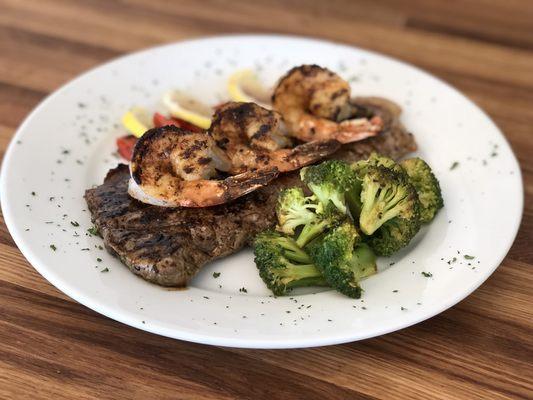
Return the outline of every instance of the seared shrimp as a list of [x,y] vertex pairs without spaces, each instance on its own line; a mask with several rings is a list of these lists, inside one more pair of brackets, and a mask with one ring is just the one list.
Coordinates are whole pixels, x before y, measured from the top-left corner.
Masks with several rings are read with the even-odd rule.
[[242,103],[230,102],[217,110],[209,131],[218,147],[224,151],[232,163],[230,173],[238,173],[248,170],[256,170],[268,168],[276,168],[281,172],[292,171],[319,160],[339,150],[340,144],[337,140],[325,140],[315,141],[289,148],[293,141],[282,132],[280,115],[274,111],[268,110],[254,103]]
[[356,113],[356,108],[350,104],[350,85],[336,74],[324,68],[314,65],[303,65],[292,69],[279,81],[272,97],[273,108],[281,114],[290,134],[302,141],[307,141],[334,139],[342,143],[348,143],[358,141],[378,134],[383,127],[382,119],[376,116],[370,119],[364,118],[352,118]]
[[194,133],[172,126],[166,126],[148,131],[139,140],[135,147],[130,167],[131,176],[128,191],[131,196],[143,202],[160,206],[173,207],[206,207],[224,203],[244,195],[266,184],[279,175],[276,167],[253,172],[249,171],[223,179],[208,179],[216,176],[219,171],[228,171],[231,167],[231,163],[225,154],[216,146],[208,133]]
[[[231,103],[218,110],[208,132],[192,132],[172,126],[167,126],[150,130],[143,135],[136,144],[130,166],[131,177],[128,190],[131,196],[145,203],[170,207],[205,207],[225,203],[255,190],[271,181],[281,172],[291,171],[320,160],[338,150],[341,144],[335,140],[316,141],[290,148],[291,140],[280,131],[280,115],[252,103]],[[221,179],[222,172],[231,176]]]

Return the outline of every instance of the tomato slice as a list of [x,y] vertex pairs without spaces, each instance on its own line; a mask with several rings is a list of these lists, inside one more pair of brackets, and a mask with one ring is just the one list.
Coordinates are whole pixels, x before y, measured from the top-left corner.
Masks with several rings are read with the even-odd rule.
[[156,112],[153,116],[153,122],[155,127],[159,127],[171,125],[183,128],[192,132],[201,132],[204,130],[199,127],[184,120],[179,118],[168,118],[161,114]]
[[133,153],[134,147],[137,142],[138,138],[133,135],[127,135],[125,136],[119,137],[116,141],[118,153],[120,154],[120,156],[129,161],[131,160]]
[[161,114],[157,112],[153,114],[153,122],[155,127],[159,127],[171,125],[179,127],[181,127],[180,123],[174,119],[168,118]]

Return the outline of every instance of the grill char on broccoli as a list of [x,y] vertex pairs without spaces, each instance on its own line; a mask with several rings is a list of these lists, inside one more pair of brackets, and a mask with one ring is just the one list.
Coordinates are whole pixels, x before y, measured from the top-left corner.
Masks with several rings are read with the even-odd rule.
[[421,204],[420,211],[420,218],[422,223],[428,223],[434,218],[439,209],[441,209],[444,205],[443,199],[439,182],[426,162],[419,158],[410,158],[399,163],[408,176],[411,183],[415,188]]
[[367,172],[369,167],[374,166],[382,166],[392,170],[398,173],[402,173],[404,172],[400,165],[399,165],[392,159],[388,157],[378,154],[374,152],[370,155],[368,159],[355,162],[352,167],[359,179],[362,179]]
[[327,207],[331,203],[343,214],[348,214],[348,206],[347,201],[351,198],[358,198],[360,185],[359,181],[350,165],[345,162],[337,160],[329,160],[317,165],[303,168],[300,173],[300,177],[313,193],[323,207]]

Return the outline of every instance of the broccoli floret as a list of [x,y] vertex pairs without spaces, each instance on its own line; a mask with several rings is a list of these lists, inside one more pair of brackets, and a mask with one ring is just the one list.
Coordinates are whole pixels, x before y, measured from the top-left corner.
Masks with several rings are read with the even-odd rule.
[[282,191],[279,196],[276,210],[278,221],[278,230],[289,235],[293,235],[296,228],[316,221],[316,216],[315,211],[318,205],[310,198],[305,196],[303,190],[295,187],[296,188],[289,188]]
[[352,254],[352,258],[350,264],[354,266],[354,277],[360,280],[364,278],[368,277],[377,273],[376,256],[371,248],[365,243],[359,243],[355,248]]
[[380,155],[374,152],[372,152],[368,159],[359,161],[352,164],[352,168],[356,173],[361,180],[367,172],[369,166],[383,166],[387,168],[391,169],[399,173],[404,173],[401,167],[392,159],[388,157]]
[[360,184],[353,170],[350,165],[342,161],[336,160],[329,160],[317,165],[308,167],[302,169],[300,175],[302,180],[309,188],[317,198],[320,203],[325,207],[331,202],[341,213],[346,214],[348,210],[347,203],[347,194],[352,193],[352,197],[358,197],[358,193],[357,189]]
[[444,206],[443,199],[439,182],[426,162],[419,158],[413,158],[402,161],[400,164],[409,177],[409,180],[416,190],[421,204],[420,218],[423,223],[428,223],[434,218],[439,209]]
[[254,243],[255,262],[260,276],[268,287],[275,295],[279,296],[287,294],[292,288],[308,286],[327,286],[327,282],[323,277],[321,273],[313,263],[310,257],[296,244],[294,240],[274,231],[265,231],[256,236]]
[[398,217],[411,221],[419,223],[419,213],[420,203],[415,189],[409,182],[405,174],[398,173],[393,170],[383,166],[369,166],[362,182],[361,200],[362,206],[359,222],[360,228],[364,234],[371,235],[379,229],[383,224],[392,219]]
[[297,245],[302,247],[331,226],[336,225],[344,216],[333,206],[329,204],[324,207],[315,196],[305,197],[301,188],[291,188],[282,191],[278,199],[277,211],[278,223],[277,230],[289,235],[294,235]]
[[404,173],[401,167],[392,159],[374,152],[366,159],[353,163],[351,166],[357,178],[358,183],[350,193],[350,195],[353,193],[355,196],[348,196],[348,202],[352,215],[359,216],[362,206],[360,198],[361,188],[361,181],[367,173],[369,166],[383,166],[393,170],[399,173]]
[[329,285],[345,295],[354,298],[360,298],[362,290],[358,282],[363,278],[373,274],[377,270],[375,257],[372,251],[367,245],[359,243],[360,239],[356,229],[351,222],[347,221],[325,234],[321,236],[309,244],[306,249],[320,271],[321,271]]
[[382,225],[372,236],[365,238],[365,240],[375,253],[382,256],[389,256],[391,255],[400,249],[408,245],[411,240],[416,234],[420,228],[420,222],[412,219],[410,220],[399,217],[396,217]]

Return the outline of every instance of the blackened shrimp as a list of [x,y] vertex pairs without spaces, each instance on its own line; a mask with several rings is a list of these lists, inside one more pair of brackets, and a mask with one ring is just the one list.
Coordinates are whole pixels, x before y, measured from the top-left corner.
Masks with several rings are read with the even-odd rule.
[[335,140],[319,140],[292,147],[292,139],[286,136],[281,129],[281,118],[278,113],[264,108],[254,103],[244,103],[230,102],[218,109],[215,115],[209,131],[218,147],[223,150],[232,163],[230,173],[238,173],[249,170],[258,170],[268,168],[276,168],[281,172],[292,171],[320,160],[340,149],[340,143]]
[[277,168],[267,168],[256,171],[248,171],[222,179],[208,179],[216,178],[220,171],[227,171],[231,169],[230,159],[216,146],[208,133],[194,133],[172,126],[166,126],[148,131],[139,140],[135,148],[130,166],[131,177],[128,191],[131,196],[145,203],[168,207],[205,207],[225,203],[244,195],[268,183],[278,175]]
[[218,110],[209,131],[193,132],[172,126],[167,126],[150,130],[143,135],[136,144],[130,166],[131,177],[128,191],[132,197],[149,204],[171,207],[205,207],[225,203],[244,195],[265,185],[280,173],[295,170],[324,158],[339,149],[340,143],[335,140],[316,141],[290,148],[292,140],[281,133],[279,115],[252,103],[229,103]]
[[348,143],[358,141],[378,134],[383,128],[382,119],[376,116],[369,119],[365,118],[353,118],[357,111],[350,101],[350,87],[348,82],[329,70],[315,65],[303,65],[292,69],[279,81],[272,97],[273,108],[282,115],[289,134],[303,141],[309,141],[334,139],[342,143]]

